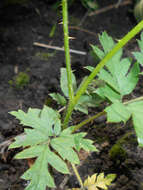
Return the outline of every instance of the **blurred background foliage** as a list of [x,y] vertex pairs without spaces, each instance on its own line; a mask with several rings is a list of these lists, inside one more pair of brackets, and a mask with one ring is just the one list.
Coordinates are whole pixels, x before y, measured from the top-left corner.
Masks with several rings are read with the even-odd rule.
[[[69,8],[74,4],[78,2],[79,3],[88,10],[88,12],[97,10],[99,7],[97,0],[68,0],[68,4]],[[131,11],[134,15],[135,19],[136,17],[137,22],[141,21],[143,18],[143,0],[129,0],[132,2],[133,8]],[[11,5],[20,4],[18,5],[23,5],[30,2],[34,3],[34,1],[30,0],[0,0],[0,8],[2,8]],[[42,0],[47,3],[47,4],[52,6],[53,10],[55,10],[59,9],[61,4],[61,0]],[[119,4],[127,0],[115,0],[115,4]]]

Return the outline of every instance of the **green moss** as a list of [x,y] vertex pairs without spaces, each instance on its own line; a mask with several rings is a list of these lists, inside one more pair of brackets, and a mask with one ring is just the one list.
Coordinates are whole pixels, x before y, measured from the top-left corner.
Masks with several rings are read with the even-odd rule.
[[30,78],[28,74],[24,72],[21,72],[11,80],[9,82],[10,86],[17,87],[15,88],[21,89],[28,85],[28,84],[30,80]]
[[124,148],[123,149],[123,145],[126,145],[130,143],[133,144],[133,143],[137,143],[137,140],[133,132],[134,131],[131,131],[127,133],[120,138],[116,143],[116,144],[113,145],[109,152],[109,154],[110,158],[114,161],[119,161],[119,160],[121,161],[126,159],[127,155],[127,154]]
[[109,152],[109,156],[112,160],[118,162],[116,161],[121,161],[126,159],[127,155],[125,150],[124,149],[121,144],[116,144],[114,145],[113,145]]

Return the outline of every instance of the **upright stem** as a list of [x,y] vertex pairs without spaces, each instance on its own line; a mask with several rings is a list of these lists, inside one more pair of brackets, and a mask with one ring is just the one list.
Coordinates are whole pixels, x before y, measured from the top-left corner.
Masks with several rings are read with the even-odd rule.
[[68,84],[69,96],[69,100],[71,103],[74,97],[74,93],[72,83],[72,77],[71,62],[70,55],[69,42],[69,38],[68,23],[68,11],[67,0],[62,0],[62,8],[63,20],[63,24],[64,38],[64,42],[65,58],[66,65],[67,75]]
[[79,89],[76,94],[76,95],[73,100],[69,105],[67,111],[64,121],[64,125],[63,128],[66,128],[68,124],[70,118],[73,110],[78,101],[81,96],[86,90],[88,86],[98,73],[104,66],[118,51],[120,49],[130,40],[138,33],[143,29],[143,20],[138,24],[127,34],[117,43],[114,47],[100,62],[95,68],[93,71],[84,82]]

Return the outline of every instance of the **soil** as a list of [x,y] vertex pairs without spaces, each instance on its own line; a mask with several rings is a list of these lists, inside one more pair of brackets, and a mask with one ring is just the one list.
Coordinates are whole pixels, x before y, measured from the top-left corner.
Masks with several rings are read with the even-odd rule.
[[[1,70],[0,75],[0,143],[4,142],[9,139],[23,132],[23,128],[16,119],[11,116],[8,112],[20,109],[26,111],[29,107],[40,108],[50,99],[47,99],[50,92],[55,92],[60,91],[59,83],[60,73],[60,68],[64,66],[64,53],[60,51],[55,51],[32,45],[36,42],[62,47],[63,45],[63,35],[61,21],[61,16],[60,11],[56,11],[52,9],[52,1],[40,1],[32,0],[24,4],[4,6],[0,6],[0,66]],[[105,172],[105,174],[113,173],[117,174],[117,178],[108,190],[143,190],[143,150],[138,147],[132,124],[130,121],[125,125],[111,125],[107,124],[105,118],[101,118],[90,124],[82,129],[90,133],[89,137],[94,140],[99,152],[91,154],[82,164],[79,169],[81,176],[84,179],[89,175],[96,173]],[[98,34],[105,30],[115,39],[119,39],[125,35],[136,23],[131,12],[131,5],[126,5],[91,17],[87,17],[78,29],[70,28],[70,36],[75,37],[69,44],[72,49],[88,52],[90,44],[98,44]],[[26,187],[27,183],[20,178],[28,166],[26,161],[12,159],[17,152],[17,150],[10,151],[1,149],[0,168],[0,190],[22,190]],[[72,66],[75,71],[77,79],[80,80],[86,73],[82,66],[95,64],[93,59],[87,52],[86,56],[82,55],[72,54]],[[69,10],[70,19],[69,26],[78,26],[86,13],[86,9],[81,6],[80,2],[76,2]],[[126,155],[111,157],[109,152],[113,146],[119,139],[123,138],[125,134],[128,134],[126,143],[124,143],[123,148],[126,152]],[[14,79],[18,72],[25,72],[29,75],[30,79],[29,83],[23,88],[16,88],[15,84],[10,85],[9,81]],[[133,39],[126,47],[125,54],[132,56],[130,52],[136,50],[137,46]],[[78,187],[78,183],[74,176],[71,176],[67,183],[68,188],[74,187]],[[134,96],[138,96],[142,94],[142,79],[139,85],[134,92]],[[101,8],[110,4],[115,3],[115,1],[109,1],[103,0],[99,3]],[[56,30],[53,38],[49,35],[54,24],[56,24]],[[58,184],[62,182],[63,176],[57,175],[56,180]],[[81,117],[86,118],[87,116],[81,115],[76,119],[77,123],[81,121]],[[80,31],[81,27],[89,31]],[[92,116],[92,111],[89,112]]]

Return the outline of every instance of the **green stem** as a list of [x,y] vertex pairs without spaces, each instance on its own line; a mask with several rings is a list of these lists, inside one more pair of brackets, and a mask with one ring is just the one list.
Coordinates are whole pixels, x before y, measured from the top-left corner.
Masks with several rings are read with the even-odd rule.
[[68,85],[69,95],[69,100],[71,103],[74,97],[74,93],[72,83],[72,77],[71,62],[69,48],[69,38],[68,23],[68,11],[67,0],[62,0],[62,7],[63,21],[63,25],[64,37],[64,41],[65,57],[66,66],[67,74]]
[[127,42],[133,38],[136,34],[140,32],[143,27],[143,20],[138,24],[127,34],[117,43],[114,47],[100,62],[95,68],[93,71],[84,82],[79,89],[76,94],[76,95],[73,100],[69,105],[67,111],[64,121],[63,128],[66,128],[68,126],[69,120],[71,116],[73,110],[78,101],[81,96],[86,90],[88,86],[98,73],[104,66],[118,51],[120,49],[127,44]]
[[92,116],[89,118],[76,125],[75,126],[73,130],[73,132],[74,132],[86,124],[101,116],[106,114],[107,113],[103,111],[101,112],[100,112],[97,114],[93,116]]
[[[73,132],[77,131],[77,130],[88,123],[101,116],[106,114],[106,112],[105,111],[101,111],[103,112],[99,112],[98,114],[92,116],[78,124],[74,126]],[[143,96],[136,98],[122,103],[125,105],[139,101],[143,100]]]
[[126,104],[124,105],[128,104],[139,101],[143,100],[143,96],[136,98],[125,102],[122,104]]
[[83,183],[79,174],[74,164],[71,164],[74,172],[81,187],[82,190],[84,187]]

